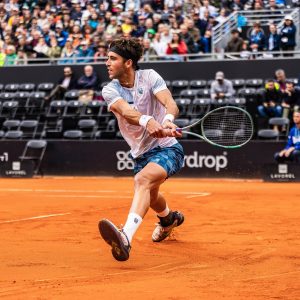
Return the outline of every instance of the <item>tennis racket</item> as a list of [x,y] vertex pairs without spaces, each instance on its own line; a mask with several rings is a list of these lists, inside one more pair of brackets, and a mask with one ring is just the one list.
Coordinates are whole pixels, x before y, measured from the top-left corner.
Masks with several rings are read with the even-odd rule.
[[230,106],[225,106],[223,107],[217,108],[207,113],[204,117],[189,125],[182,128],[178,128],[177,131],[191,135],[201,139],[211,144],[219,147],[232,149],[233,148],[238,148],[244,145],[250,141],[253,135],[254,128],[252,118],[248,112],[238,107]]

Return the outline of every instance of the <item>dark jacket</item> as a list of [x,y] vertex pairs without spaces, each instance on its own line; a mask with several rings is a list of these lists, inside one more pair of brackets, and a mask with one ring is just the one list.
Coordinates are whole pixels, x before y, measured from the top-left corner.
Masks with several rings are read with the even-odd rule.
[[281,30],[280,34],[281,40],[281,47],[292,47],[296,45],[295,37],[296,35],[296,28],[294,24],[291,24],[291,26],[284,26]]
[[86,75],[83,75],[78,79],[77,84],[79,89],[89,89],[96,90],[98,87],[98,78],[96,73],[94,72],[91,76],[87,77]]
[[237,38],[236,38],[229,40],[229,41],[225,49],[226,52],[241,52],[242,50],[243,43],[243,39],[239,37]]
[[[270,33],[270,34],[267,39],[266,42],[266,49],[272,51],[279,51],[280,49],[280,34],[279,36],[276,32],[274,35]],[[271,46],[270,41],[271,43],[271,38],[273,38],[273,48],[271,49],[268,48]]]
[[284,92],[283,95],[283,99],[282,99],[285,103],[290,105],[292,107],[295,105],[300,105],[300,90],[296,89],[294,89],[294,93],[293,91],[290,97],[287,93]]
[[[71,79],[69,85],[67,89],[69,90],[76,89],[77,87],[77,79],[74,74],[72,74]],[[65,78],[64,76],[62,77],[58,80],[58,84],[61,85],[63,82]]]
[[280,104],[282,99],[282,94],[280,90],[275,90],[277,89],[272,90],[268,89],[265,89],[263,96],[263,102],[267,102],[267,103],[272,101],[273,102],[277,104]]

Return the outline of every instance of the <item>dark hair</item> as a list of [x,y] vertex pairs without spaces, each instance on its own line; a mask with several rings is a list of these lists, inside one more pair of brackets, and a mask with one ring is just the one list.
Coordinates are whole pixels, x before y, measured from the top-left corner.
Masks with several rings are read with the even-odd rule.
[[109,47],[113,52],[117,51],[116,53],[123,57],[126,60],[130,59],[133,61],[133,65],[136,70],[137,68],[137,62],[139,61],[143,54],[143,47],[140,42],[137,38],[129,38],[131,39],[120,38],[120,39],[113,40],[109,46]]

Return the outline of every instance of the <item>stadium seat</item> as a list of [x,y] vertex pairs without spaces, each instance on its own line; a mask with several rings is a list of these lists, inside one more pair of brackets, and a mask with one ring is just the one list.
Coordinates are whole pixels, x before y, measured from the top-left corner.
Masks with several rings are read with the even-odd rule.
[[2,117],[4,117],[8,119],[14,119],[18,108],[18,102],[14,101],[5,101],[2,105],[0,115]]
[[233,87],[234,89],[238,89],[243,88],[245,84],[245,80],[243,79],[230,79],[231,83],[232,81]]
[[73,100],[78,100],[79,98],[79,90],[70,90],[66,92],[64,96],[64,97],[66,101]]
[[4,87],[4,90],[7,92],[17,92],[19,89],[19,84],[11,83],[10,84],[6,84]]
[[44,82],[46,83],[42,83],[38,84],[37,89],[37,91],[43,91],[47,94],[51,92],[50,91],[54,88],[54,83],[48,82]]
[[206,88],[207,89],[201,89],[197,91],[197,97],[200,98],[210,98],[210,89]]
[[223,106],[229,104],[229,101],[231,100],[224,98],[226,99],[213,99],[212,98],[211,103],[215,108]]
[[76,100],[72,100],[68,102],[67,101],[64,111],[63,116],[78,116],[82,113],[81,112],[83,106],[83,103],[80,101]]
[[274,129],[279,132],[279,138],[284,138],[288,135],[289,131],[290,120],[288,118],[280,117],[271,117],[268,122],[270,126],[273,126],[273,130]]
[[23,133],[23,138],[31,138],[31,139],[36,137],[36,134],[38,126],[38,121],[36,120],[22,120],[20,124],[20,129]]
[[263,80],[259,78],[255,78],[257,79],[247,79],[245,82],[245,87],[248,88],[259,88],[263,87]]
[[204,133],[205,136],[213,141],[214,139],[222,137],[223,134],[221,130],[215,129],[207,129],[209,130],[205,130]]
[[95,133],[96,127],[96,120],[92,119],[81,119],[80,121],[79,119],[78,126],[79,130],[83,131],[82,132],[82,138],[93,138]]
[[14,99],[15,93],[11,92],[3,92],[1,93],[0,94],[0,101],[9,101]]
[[201,118],[203,116],[210,110],[211,104],[211,99],[209,98],[198,98],[194,99],[191,105],[190,112],[189,110],[189,115],[192,117],[197,117]]
[[28,92],[33,92],[35,89],[35,84],[33,83],[22,83],[24,84],[20,84],[19,87],[19,91]]
[[5,134],[4,138],[7,139],[21,139],[23,135],[23,132],[19,130],[14,130],[12,131],[7,131]]
[[96,100],[94,100],[89,102],[85,105],[84,106],[81,115],[81,117],[97,117],[99,115],[101,107],[102,107],[101,102]]
[[278,131],[276,131],[272,129],[262,129],[258,130],[258,131],[257,135],[259,139],[276,140],[279,138],[279,134]]
[[56,135],[57,130],[59,133],[61,130],[61,119],[63,115],[67,102],[64,100],[57,100],[51,102],[49,107],[48,108],[45,118],[44,130],[47,136],[47,131],[51,130],[55,130],[54,131]]
[[27,103],[28,113],[32,115],[38,115],[44,111],[45,99],[46,93],[41,91],[37,91],[35,92],[31,92],[28,99]]
[[198,90],[189,89],[185,89],[181,91],[180,92],[179,94],[181,98],[188,98],[192,100],[197,96]]
[[82,131],[80,130],[68,130],[63,133],[63,137],[66,139],[81,139],[82,135]]
[[107,125],[105,129],[101,130],[98,130],[95,135],[95,138],[98,139],[111,139],[116,137],[116,134],[118,130],[117,122],[116,119],[112,119],[110,120],[109,120]]
[[207,84],[206,80],[191,80],[189,83],[190,88],[193,89],[202,89],[206,88]]
[[172,92],[173,96],[179,96],[181,91],[188,88],[189,86],[189,82],[186,80],[175,80],[171,82],[171,84]]
[[187,116],[190,109],[190,106],[192,102],[191,99],[187,98],[177,98],[179,99],[175,99],[175,101],[178,107],[179,111],[179,117],[185,117]]
[[228,104],[231,105],[242,107],[244,107],[246,104],[246,100],[245,98],[233,97],[234,98],[230,98],[228,101]]
[[4,87],[4,85],[0,83],[0,93],[3,91]]
[[20,162],[24,161],[29,160],[34,162],[34,175],[42,174],[41,168],[41,164],[47,147],[47,141],[43,140],[29,140],[26,144],[22,154],[19,158],[22,161]]
[[5,133],[3,130],[0,130],[0,139],[2,139],[4,137]]
[[5,120],[2,126],[5,131],[18,130],[21,122],[19,121],[21,120],[6,120],[6,122]]
[[30,93],[25,91],[19,91],[14,94],[14,100],[18,102],[18,106],[21,107],[25,107],[27,104],[28,100],[30,96]]
[[298,78],[288,78],[287,81],[293,82],[296,86],[298,83]]

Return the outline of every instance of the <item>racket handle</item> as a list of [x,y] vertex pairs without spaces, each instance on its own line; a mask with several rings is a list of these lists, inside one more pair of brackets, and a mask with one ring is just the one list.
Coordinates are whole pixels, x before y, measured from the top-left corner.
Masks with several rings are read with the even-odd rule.
[[176,128],[176,131],[180,133],[182,132],[182,128]]

